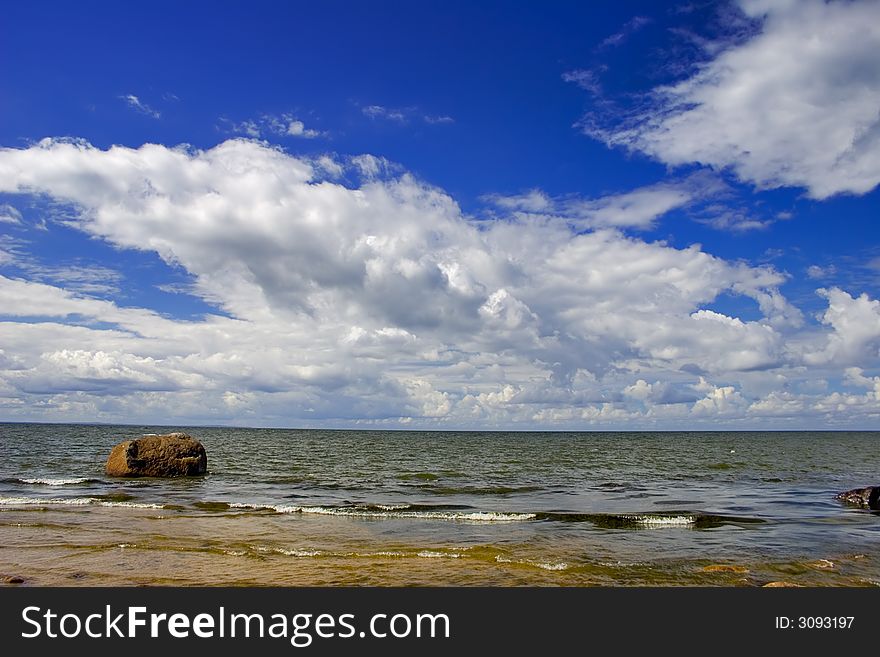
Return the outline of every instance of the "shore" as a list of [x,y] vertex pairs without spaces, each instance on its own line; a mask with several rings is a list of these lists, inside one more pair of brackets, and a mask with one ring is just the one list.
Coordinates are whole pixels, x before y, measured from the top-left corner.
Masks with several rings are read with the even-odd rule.
[[645,558],[635,561],[617,559],[599,546],[584,545],[583,537],[552,547],[556,560],[547,562],[534,545],[502,546],[472,540],[480,534],[478,525],[471,526],[468,540],[456,545],[442,544],[426,532],[419,544],[384,537],[383,524],[360,519],[227,510],[217,512],[111,507],[63,507],[48,505],[0,508],[0,574],[18,576],[28,586],[572,586],[762,586],[775,581],[810,586],[871,586],[878,565],[874,554],[838,554],[806,555],[800,560],[761,561],[750,558]]

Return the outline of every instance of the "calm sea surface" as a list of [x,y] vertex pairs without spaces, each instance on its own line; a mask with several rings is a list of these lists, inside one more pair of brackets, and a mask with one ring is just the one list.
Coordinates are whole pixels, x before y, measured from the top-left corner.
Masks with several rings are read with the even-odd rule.
[[841,505],[833,496],[841,490],[880,483],[880,432],[563,433],[330,431],[176,427],[203,441],[208,453],[208,475],[184,480],[111,479],[102,470],[113,444],[148,433],[168,433],[169,427],[0,424],[0,575],[18,575],[31,585],[569,585],[758,585],[781,581],[805,585],[880,586],[880,514]]

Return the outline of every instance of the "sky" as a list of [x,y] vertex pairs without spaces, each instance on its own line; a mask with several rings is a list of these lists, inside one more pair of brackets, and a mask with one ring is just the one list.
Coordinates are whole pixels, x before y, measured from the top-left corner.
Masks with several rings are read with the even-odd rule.
[[88,422],[398,429],[613,430],[880,429],[880,3],[876,0],[792,0],[540,2],[50,2],[4,3],[0,14],[0,421]]

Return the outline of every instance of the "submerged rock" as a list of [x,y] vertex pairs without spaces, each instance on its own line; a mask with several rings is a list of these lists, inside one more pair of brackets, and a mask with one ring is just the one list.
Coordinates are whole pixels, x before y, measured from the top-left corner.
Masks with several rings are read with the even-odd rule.
[[803,585],[791,582],[785,581],[774,581],[766,583],[762,586],[765,588],[799,588],[803,587]]
[[874,510],[880,510],[880,486],[869,486],[869,487],[854,489],[840,493],[835,498],[846,503]]
[[207,472],[207,458],[205,449],[199,441],[184,433],[172,433],[165,435],[152,435],[120,443],[115,446],[108,457],[105,468],[106,474],[110,476],[129,477],[174,477],[199,475]]
[[713,564],[702,567],[702,572],[720,572],[743,573],[747,573],[749,572],[748,568],[739,565],[723,564]]

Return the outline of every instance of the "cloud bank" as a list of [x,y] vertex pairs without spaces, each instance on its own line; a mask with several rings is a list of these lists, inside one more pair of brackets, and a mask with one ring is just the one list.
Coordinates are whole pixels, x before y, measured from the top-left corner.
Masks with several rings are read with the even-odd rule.
[[[490,221],[465,216],[451,196],[374,157],[306,159],[256,141],[234,139],[204,151],[150,144],[101,150],[83,142],[48,139],[25,149],[0,149],[0,191],[18,199],[40,194],[66,206],[69,225],[120,250],[155,252],[171,268],[184,268],[193,278],[189,292],[212,304],[218,312],[187,321],[94,295],[68,278],[0,276],[0,407],[5,418],[107,421],[198,421],[279,425],[340,424],[464,427],[712,426],[721,419],[733,426],[803,418],[830,426],[858,423],[879,414],[871,370],[879,365],[880,303],[836,288],[820,290],[828,304],[820,323],[809,324],[779,291],[787,277],[770,267],[725,261],[694,246],[681,249],[627,235],[620,227],[638,227],[687,200],[684,191],[657,187],[583,203],[584,224],[559,215],[540,191],[509,204]],[[725,315],[711,305],[725,295],[751,300],[754,319]],[[816,386],[816,380],[831,382],[834,393]]]

